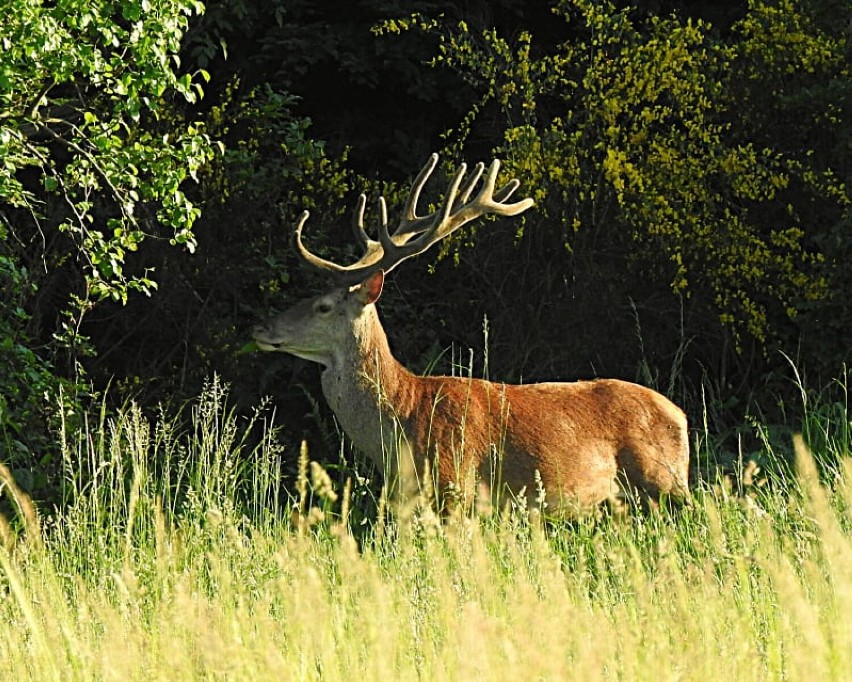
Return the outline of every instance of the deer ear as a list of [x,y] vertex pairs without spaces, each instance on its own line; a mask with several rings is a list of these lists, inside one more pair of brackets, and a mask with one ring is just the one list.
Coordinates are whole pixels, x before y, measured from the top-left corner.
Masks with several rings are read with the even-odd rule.
[[359,285],[357,290],[359,299],[363,305],[368,305],[376,302],[379,298],[382,292],[384,282],[385,274],[383,270],[380,269],[372,274]]

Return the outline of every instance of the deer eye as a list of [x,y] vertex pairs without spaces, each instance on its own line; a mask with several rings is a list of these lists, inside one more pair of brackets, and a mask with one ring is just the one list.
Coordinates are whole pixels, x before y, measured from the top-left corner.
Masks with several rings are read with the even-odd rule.
[[315,311],[320,314],[326,314],[330,313],[332,309],[332,305],[327,302],[323,301],[317,303],[315,307]]

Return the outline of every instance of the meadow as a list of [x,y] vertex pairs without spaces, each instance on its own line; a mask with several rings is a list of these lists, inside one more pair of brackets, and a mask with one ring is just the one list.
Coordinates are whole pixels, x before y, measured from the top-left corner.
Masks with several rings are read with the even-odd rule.
[[[607,511],[571,521],[548,520],[520,506],[500,511],[480,507],[471,515],[439,522],[426,501],[400,506],[372,497],[358,478],[339,485],[307,455],[281,447],[268,412],[260,409],[252,420],[234,415],[222,385],[214,382],[181,415],[148,417],[131,404],[114,416],[104,412],[61,436],[69,503],[54,515],[39,514],[5,469],[0,470],[2,494],[15,512],[0,523],[0,673],[5,679],[66,680],[204,679],[383,680],[707,680],[840,680],[852,671],[852,480],[849,463],[850,427],[843,383],[839,402],[803,397],[805,413],[778,438],[759,420],[750,426],[757,446],[741,450],[737,468],[696,483],[691,507],[653,514]],[[697,431],[693,455],[703,462],[714,461],[713,438]],[[299,475],[293,497],[281,493],[281,480],[297,460]],[[371,505],[379,511],[368,521],[363,509]]]

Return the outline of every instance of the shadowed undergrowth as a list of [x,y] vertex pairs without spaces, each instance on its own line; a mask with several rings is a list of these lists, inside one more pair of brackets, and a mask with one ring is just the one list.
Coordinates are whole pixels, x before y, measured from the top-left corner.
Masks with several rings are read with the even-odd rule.
[[[297,454],[282,451],[263,412],[245,424],[228,410],[221,386],[213,382],[183,418],[147,420],[133,407],[64,438],[71,504],[49,519],[41,518],[4,470],[0,486],[18,513],[0,527],[0,669],[23,679],[352,679],[547,679],[620,680],[709,679],[723,670],[730,679],[843,679],[852,664],[852,640],[846,615],[852,611],[852,490],[843,439],[821,438],[822,451],[811,455],[801,439],[796,440],[796,475],[757,486],[753,467],[734,485],[700,484],[693,506],[672,514],[603,514],[569,523],[543,522],[523,509],[439,523],[425,506],[387,511],[383,500],[376,522],[356,525],[351,502],[364,495],[357,482],[334,492],[327,476],[302,453],[297,500],[280,498],[281,468]],[[838,432],[826,420],[824,433]]]

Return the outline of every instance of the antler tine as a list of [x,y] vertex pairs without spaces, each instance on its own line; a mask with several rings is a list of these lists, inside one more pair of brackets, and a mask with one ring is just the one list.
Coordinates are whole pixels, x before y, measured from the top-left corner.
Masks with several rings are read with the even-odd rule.
[[371,270],[377,268],[376,264],[382,256],[381,245],[367,236],[363,228],[363,221],[366,198],[361,194],[353,222],[353,227],[358,241],[362,247],[364,252],[358,262],[348,266],[344,266],[316,255],[309,251],[302,241],[302,230],[309,216],[309,211],[303,211],[297,223],[294,234],[294,242],[298,254],[305,264],[329,275],[336,281],[342,284],[350,284],[358,282]]
[[470,196],[474,188],[480,179],[484,170],[484,162],[478,162],[475,167],[471,175],[465,183],[460,193],[458,200],[460,204],[464,204],[468,202]]
[[498,159],[494,159],[489,167],[488,173],[480,191],[475,198],[472,204],[490,208],[497,205],[494,196],[495,186],[501,163]]
[[520,180],[512,179],[504,186],[495,192],[496,179],[501,165],[499,160],[495,159],[490,166],[488,175],[481,191],[470,204],[475,205],[481,203],[482,212],[492,213],[503,216],[513,216],[525,211],[534,205],[534,201],[531,197],[511,204],[504,203],[520,186]]
[[495,192],[494,199],[496,203],[504,203],[519,187],[521,182],[517,179],[512,179],[504,186]]
[[338,271],[340,266],[332,262],[315,255],[308,250],[304,245],[302,241],[302,230],[309,216],[309,211],[304,210],[300,216],[295,229],[294,238],[294,242],[298,253],[304,262],[322,271],[334,273]]
[[[416,206],[421,192],[427,181],[437,164],[439,157],[437,153],[433,153],[427,162],[418,174],[414,181],[403,211],[403,222],[419,220],[416,214]],[[399,234],[400,230],[395,231],[395,235]]]
[[352,225],[356,240],[361,248],[365,251],[368,249],[371,241],[364,228],[364,219],[366,204],[366,195],[362,193],[359,196],[355,212],[353,214],[353,220]]
[[[466,163],[461,163],[458,169],[452,180],[440,212],[436,220],[429,226],[428,230],[424,231],[424,236],[430,233],[435,234],[445,225],[451,221],[451,218],[461,184],[467,169]],[[464,193],[469,193],[471,188],[468,183],[465,187]],[[464,204],[464,195],[460,199],[461,203]],[[474,176],[478,175],[475,171]]]
[[386,202],[383,196],[380,196],[378,201],[379,207],[379,225],[378,232],[381,241],[382,235],[388,235],[388,214]]

